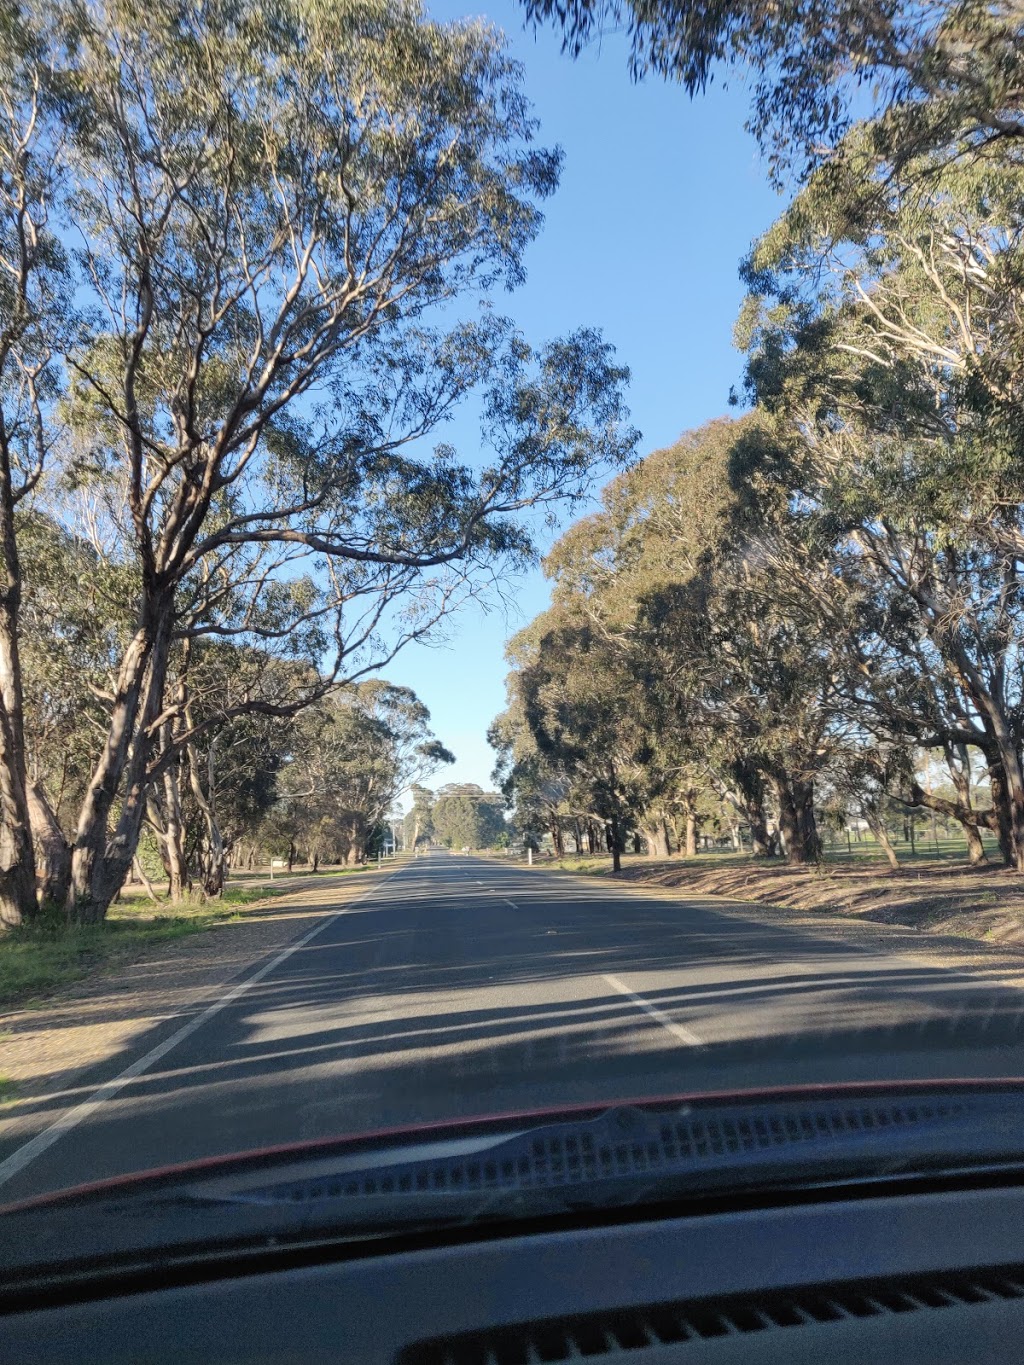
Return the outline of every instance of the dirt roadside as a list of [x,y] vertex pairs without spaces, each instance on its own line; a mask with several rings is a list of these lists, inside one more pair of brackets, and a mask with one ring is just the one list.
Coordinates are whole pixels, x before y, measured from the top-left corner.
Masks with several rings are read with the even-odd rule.
[[66,986],[41,1005],[0,1014],[0,1071],[7,1082],[0,1110],[0,1135],[10,1138],[19,1126],[20,1103],[44,1095],[73,1102],[83,1098],[75,1083],[86,1072],[123,1054],[127,1060],[138,1040],[162,1024],[213,1001],[228,984],[347,905],[370,894],[396,866],[392,863],[383,874],[372,870],[358,876],[310,877],[303,889],[282,897],[251,903],[240,917],[219,923],[202,933],[169,943],[155,955],[147,954],[111,973],[101,972]]

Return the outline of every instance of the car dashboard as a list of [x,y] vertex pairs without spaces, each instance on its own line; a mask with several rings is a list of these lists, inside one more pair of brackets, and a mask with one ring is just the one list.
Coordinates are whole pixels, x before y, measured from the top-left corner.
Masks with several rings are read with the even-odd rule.
[[139,1271],[85,1273],[8,1295],[0,1322],[0,1359],[25,1365],[37,1362],[364,1362],[368,1365],[518,1365],[586,1359],[601,1365],[653,1362],[898,1362],[1007,1361],[1024,1355],[1024,1197],[1018,1184],[975,1176],[918,1190],[895,1183],[842,1191],[811,1190],[770,1200],[600,1215],[585,1212],[533,1227],[473,1228],[439,1237],[320,1242],[205,1260],[174,1260]]

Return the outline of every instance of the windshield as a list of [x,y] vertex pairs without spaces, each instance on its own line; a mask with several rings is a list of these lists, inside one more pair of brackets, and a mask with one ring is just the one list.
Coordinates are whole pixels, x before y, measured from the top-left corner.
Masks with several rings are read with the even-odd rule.
[[[431,1218],[458,1209],[457,1177],[416,1163],[469,1152],[508,1218],[532,1132],[578,1106],[590,1127],[544,1155],[596,1179],[592,1202],[624,1200],[650,1149],[692,1188],[772,1179],[775,1128],[757,1128],[764,1091],[892,1094],[891,1107],[790,1118],[842,1137],[843,1170],[876,1169],[917,1122],[949,1124],[914,1139],[929,1161],[990,1121],[934,1106],[909,1118],[901,1096],[1024,1074],[1024,600],[1022,51],[1017,11],[892,5],[865,24],[862,0],[783,7],[495,0],[479,18],[458,0],[319,0],[143,7],[55,0],[6,14],[0,158],[0,1204],[211,1158],[313,1144],[321,1177],[369,1198],[429,1188]],[[701,1128],[662,1128],[714,1095],[740,1104],[707,1172]],[[641,1134],[628,1171],[593,1156],[621,1122]],[[307,1188],[291,1165],[287,1194],[248,1200],[247,1226]],[[329,1143],[367,1138],[335,1168]],[[397,1171],[363,1186],[365,1163]]]

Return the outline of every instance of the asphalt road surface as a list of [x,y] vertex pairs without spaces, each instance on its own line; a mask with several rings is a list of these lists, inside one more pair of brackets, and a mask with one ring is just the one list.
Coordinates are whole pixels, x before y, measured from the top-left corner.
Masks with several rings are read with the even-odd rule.
[[1024,964],[965,945],[956,956],[919,938],[897,939],[775,920],[734,905],[642,895],[599,879],[573,878],[438,851],[407,863],[282,956],[258,964],[211,1009],[203,1007],[142,1039],[127,1077],[124,1058],[79,1089],[75,1109],[43,1098],[36,1103],[37,1132],[0,1147],[0,1202],[99,1178],[221,1153],[450,1117],[700,1090],[842,1080],[1024,1075]]

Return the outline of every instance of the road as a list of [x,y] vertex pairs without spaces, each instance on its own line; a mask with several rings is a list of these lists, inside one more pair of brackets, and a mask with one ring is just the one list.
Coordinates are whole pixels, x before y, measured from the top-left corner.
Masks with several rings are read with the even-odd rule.
[[70,1111],[43,1097],[36,1105],[37,1137],[0,1147],[0,1201],[98,1178],[235,1150],[464,1115],[687,1091],[836,1080],[1024,1074],[1024,962],[965,945],[955,956],[924,941],[776,920],[742,906],[641,894],[596,878],[577,878],[438,851],[407,863],[284,955],[259,965],[213,1009],[174,1021],[141,1042],[133,1069],[94,1075]]

